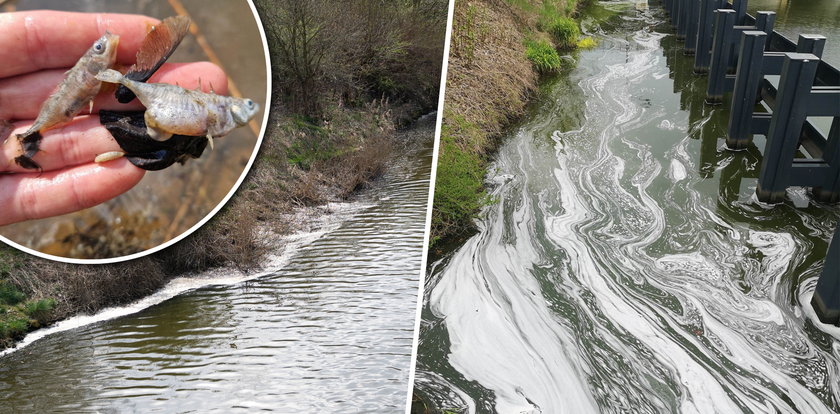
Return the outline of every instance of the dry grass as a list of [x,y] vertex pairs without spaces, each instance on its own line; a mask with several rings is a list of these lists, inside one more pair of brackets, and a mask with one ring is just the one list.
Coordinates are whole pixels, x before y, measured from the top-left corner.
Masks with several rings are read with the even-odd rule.
[[[524,55],[525,28],[529,25],[527,17],[502,0],[482,0],[467,2],[457,0],[455,10],[453,40],[454,47],[450,55],[445,104],[447,112],[461,115],[468,123],[477,125],[487,136],[499,135],[506,125],[522,113],[529,97],[536,89],[538,74]],[[490,143],[485,140],[470,140],[463,143],[465,149],[482,155],[489,149]],[[471,53],[469,42],[458,42],[454,39],[470,36],[468,32],[477,32],[471,47],[475,49]]]

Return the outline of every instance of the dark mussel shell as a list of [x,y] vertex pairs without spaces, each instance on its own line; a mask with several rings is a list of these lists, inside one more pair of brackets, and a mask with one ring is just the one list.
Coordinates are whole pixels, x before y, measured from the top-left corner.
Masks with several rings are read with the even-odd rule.
[[99,114],[101,123],[115,139],[125,153],[127,158],[133,165],[146,170],[154,171],[166,168],[177,162],[182,164],[190,158],[199,158],[208,144],[206,137],[199,137],[180,135],[174,135],[166,141],[156,141],[147,135],[143,111],[121,112],[101,110]]

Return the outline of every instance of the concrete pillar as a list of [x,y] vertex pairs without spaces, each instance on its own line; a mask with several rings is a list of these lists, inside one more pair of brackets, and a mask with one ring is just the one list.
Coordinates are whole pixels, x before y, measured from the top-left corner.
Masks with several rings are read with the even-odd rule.
[[834,324],[840,326],[840,224],[838,224],[831,241],[827,252],[823,270],[817,284],[815,292],[811,302],[818,317],[823,323]]
[[797,41],[796,52],[799,53],[809,53],[814,55],[821,59],[824,51],[826,40],[825,36],[812,34],[800,34]]
[[730,113],[726,143],[727,147],[732,150],[744,150],[752,141],[751,124],[760,82],[762,78],[763,56],[768,35],[762,31],[745,31],[742,35],[737,72]]
[[687,8],[687,23],[684,53],[690,56],[696,54],[699,23],[699,19],[701,3],[697,0],[691,0]]
[[823,186],[814,188],[813,193],[814,198],[821,202],[828,203],[836,203],[840,202],[840,117],[834,117],[823,154],[824,161],[830,165]]
[[733,9],[719,9],[715,11],[715,27],[707,91],[706,96],[706,102],[710,104],[718,104],[722,103],[724,92],[725,78],[731,57],[736,13]]
[[701,0],[699,8],[697,39],[694,69],[694,72],[700,74],[708,72],[711,59],[711,52],[714,33],[715,10],[721,7],[722,0]]
[[819,59],[811,54],[787,53],[783,65],[776,102],[771,122],[760,170],[758,184],[756,192],[759,200],[766,203],[778,203],[784,200],[793,159],[799,144],[799,140],[806,117],[807,100],[814,82]]

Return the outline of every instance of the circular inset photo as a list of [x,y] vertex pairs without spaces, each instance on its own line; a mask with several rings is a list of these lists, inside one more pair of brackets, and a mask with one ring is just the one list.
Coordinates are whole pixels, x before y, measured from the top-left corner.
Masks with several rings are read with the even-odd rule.
[[212,7],[198,0],[150,0],[139,2],[119,2],[104,0],[20,0],[0,8],[0,83],[0,238],[8,244],[46,258],[79,263],[99,263],[126,260],[159,250],[192,233],[220,210],[244,179],[259,149],[267,117],[270,95],[269,59],[262,26],[250,0],[215,2]]

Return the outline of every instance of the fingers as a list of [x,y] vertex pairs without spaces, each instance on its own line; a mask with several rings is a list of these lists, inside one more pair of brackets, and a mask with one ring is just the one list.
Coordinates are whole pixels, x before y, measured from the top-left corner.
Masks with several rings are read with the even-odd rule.
[[0,226],[21,221],[55,216],[76,211],[94,206],[117,196],[129,190],[141,180],[145,171],[135,167],[123,158],[103,164],[88,164],[41,174],[36,173],[0,175]]
[[49,11],[27,11],[0,15],[0,63],[0,78],[45,69],[72,67],[78,60],[106,30],[120,36],[117,61],[123,63],[133,63],[138,49],[146,34],[149,25],[158,24],[158,20],[146,16],[122,14],[98,14]]
[[[42,105],[64,79],[64,70],[45,70],[0,80],[0,119],[35,119]],[[217,94],[227,95],[227,79],[223,71],[217,66],[208,62],[195,62],[193,63],[168,63],[163,65],[148,82],[177,84],[188,89],[194,89],[199,86],[199,80],[204,91],[209,92],[211,84]],[[116,101],[113,94],[115,89],[111,88],[104,88],[95,101],[94,112],[103,109],[126,111],[144,109],[136,100],[127,105],[121,104]],[[86,107],[82,113],[88,112]]]
[[[44,132],[39,152],[35,155],[34,160],[41,165],[44,171],[58,170],[70,166],[91,163],[97,155],[107,152],[120,150],[119,146],[106,129],[100,125],[98,116],[82,116],[65,126]],[[21,124],[0,148],[0,171],[11,172],[34,172],[30,169],[23,169],[14,162],[14,158],[21,154],[21,147],[15,135],[24,132],[28,126]]]

